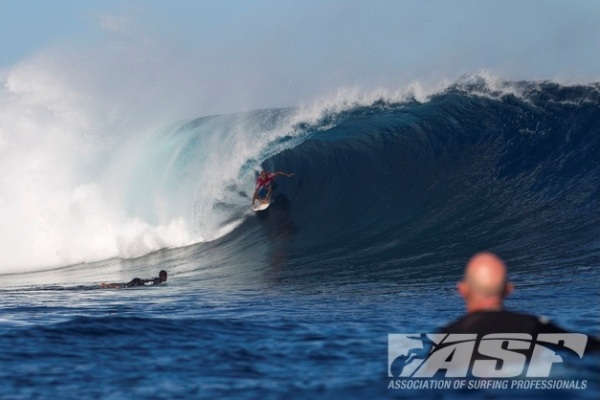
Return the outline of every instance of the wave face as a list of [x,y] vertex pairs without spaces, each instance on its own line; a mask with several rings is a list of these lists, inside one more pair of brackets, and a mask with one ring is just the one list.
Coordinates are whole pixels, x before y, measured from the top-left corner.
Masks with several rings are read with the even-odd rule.
[[[81,147],[82,139],[62,129],[53,140],[20,139],[4,147],[3,167],[18,173],[1,177],[5,243],[20,243],[3,249],[3,271],[71,264],[115,257],[137,257],[155,250],[217,240],[213,246],[222,246],[231,261],[244,264],[251,246],[299,268],[323,268],[321,261],[326,260],[328,272],[341,274],[355,266],[368,266],[364,272],[376,276],[390,272],[390,265],[403,260],[405,276],[411,265],[431,265],[456,260],[457,266],[475,250],[491,249],[534,265],[550,259],[598,260],[599,162],[600,100],[599,85],[564,86],[548,82],[497,83],[477,76],[425,96],[414,90],[404,94],[376,93],[368,96],[351,93],[329,103],[311,108],[263,110],[240,114],[202,118],[167,129],[151,130],[109,141],[89,140]],[[295,172],[293,179],[277,178],[275,202],[266,212],[255,215],[248,210],[256,172],[260,168]],[[71,131],[80,131],[90,120],[65,110]],[[44,114],[44,119],[64,127],[65,118],[56,121]],[[17,166],[24,161],[30,165],[28,172]]]
[[598,85],[566,87],[551,83],[513,83],[494,86],[476,79],[467,83],[454,85],[422,102],[414,101],[390,102],[384,100],[326,115],[309,134],[309,139],[268,159],[265,163],[266,168],[296,172],[297,178],[278,178],[278,197],[264,220],[272,241],[286,240],[286,254],[305,274],[313,268],[320,278],[324,272],[341,276],[361,270],[361,277],[406,279],[412,270],[424,280],[424,264],[434,275],[445,274],[439,265],[454,265],[457,271],[474,251],[491,249],[531,271],[542,267],[581,264],[594,266],[598,263],[599,212],[599,164],[600,98]]

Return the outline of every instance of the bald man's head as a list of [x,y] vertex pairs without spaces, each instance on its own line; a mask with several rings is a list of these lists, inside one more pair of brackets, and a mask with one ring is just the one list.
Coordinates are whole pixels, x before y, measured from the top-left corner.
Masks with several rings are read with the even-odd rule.
[[512,285],[507,282],[507,271],[504,262],[498,257],[492,253],[486,252],[479,253],[472,257],[467,264],[463,281],[459,283],[458,287],[459,291],[466,301],[469,311],[473,311],[485,309],[494,309],[502,307],[504,297],[512,291]]

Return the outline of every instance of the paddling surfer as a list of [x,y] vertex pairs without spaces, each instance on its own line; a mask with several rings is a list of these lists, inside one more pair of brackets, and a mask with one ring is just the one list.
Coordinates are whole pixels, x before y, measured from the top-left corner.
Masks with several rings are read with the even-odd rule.
[[125,288],[160,284],[167,281],[167,272],[163,270],[159,271],[159,276],[151,279],[141,279],[136,277],[129,282],[124,284],[118,283],[101,283],[101,288]]

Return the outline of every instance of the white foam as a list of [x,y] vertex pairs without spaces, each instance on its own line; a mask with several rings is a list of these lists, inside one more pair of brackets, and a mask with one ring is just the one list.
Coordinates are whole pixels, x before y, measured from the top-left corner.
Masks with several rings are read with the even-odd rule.
[[137,135],[147,127],[137,124],[140,131],[128,132],[122,128],[136,126],[119,118],[111,124],[111,108],[97,92],[89,91],[69,79],[52,57],[42,54],[4,72],[3,89],[0,93],[0,219],[0,272],[16,272],[120,256],[135,257],[163,247],[181,246],[203,239],[193,235],[186,221],[180,217],[174,217],[151,223],[142,220],[125,212],[119,198],[120,182],[113,183],[105,173],[116,149],[127,140],[122,138],[128,135]]

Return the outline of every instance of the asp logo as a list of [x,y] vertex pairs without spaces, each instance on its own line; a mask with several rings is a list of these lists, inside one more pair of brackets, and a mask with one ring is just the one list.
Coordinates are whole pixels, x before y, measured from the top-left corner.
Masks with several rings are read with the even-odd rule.
[[512,378],[520,376],[533,377],[548,377],[553,364],[562,363],[564,358],[556,352],[571,351],[582,358],[587,344],[588,336],[578,333],[540,334],[534,339],[530,334],[516,333],[505,333],[489,334],[481,337],[476,334],[388,334],[388,377],[427,378],[438,376],[442,371],[447,378],[461,378],[469,375],[480,378]]

